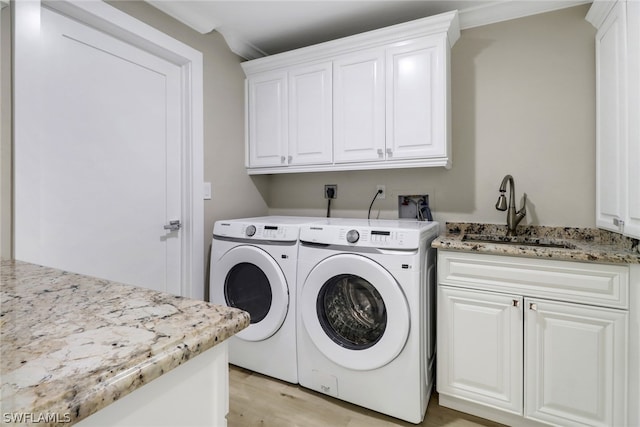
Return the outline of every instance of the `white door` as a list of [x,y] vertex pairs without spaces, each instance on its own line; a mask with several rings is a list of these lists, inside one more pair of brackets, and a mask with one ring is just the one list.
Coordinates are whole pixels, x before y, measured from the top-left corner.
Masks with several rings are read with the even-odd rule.
[[334,62],[334,161],[339,163],[384,160],[385,136],[385,105],[384,50],[377,49],[368,52],[348,55],[338,58]]
[[276,71],[257,74],[248,78],[248,130],[249,146],[248,167],[286,166],[288,153],[288,108],[287,71]]
[[15,191],[15,254],[18,259],[181,295],[181,231],[164,230],[164,226],[173,220],[181,220],[181,68],[176,65],[50,9],[38,6],[40,24],[38,28],[36,17],[17,19],[16,68]]
[[288,165],[331,163],[333,150],[332,103],[332,63],[328,62],[289,69],[289,106],[290,110],[289,121],[289,150]]
[[453,288],[443,286],[439,288],[438,306],[437,341],[438,362],[437,367],[437,389],[439,393],[461,398],[468,401],[499,408],[518,415],[522,414],[523,385],[522,380],[523,334],[522,297],[510,295]]
[[526,299],[524,308],[526,329],[525,354],[525,417],[553,425],[564,425],[621,426],[626,425],[627,397],[626,387],[627,355],[627,311],[550,301]]

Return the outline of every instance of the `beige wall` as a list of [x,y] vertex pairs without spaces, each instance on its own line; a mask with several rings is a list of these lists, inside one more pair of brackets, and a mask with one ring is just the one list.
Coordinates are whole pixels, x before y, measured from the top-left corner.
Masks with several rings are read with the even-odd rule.
[[269,181],[269,207],[272,214],[325,215],[327,202],[323,199],[323,184],[338,184],[338,199],[332,202],[332,216],[364,217],[378,184],[386,184],[388,199],[375,201],[372,217],[391,218],[397,217],[397,194],[429,193],[436,221],[471,221],[504,223],[507,215],[494,209],[500,183],[505,173],[514,175],[518,205],[524,191],[528,197],[526,224],[595,227],[595,75],[594,28],[584,20],[589,5],[568,9],[462,31],[461,37],[452,50],[453,166],[450,170],[439,168],[275,175]]

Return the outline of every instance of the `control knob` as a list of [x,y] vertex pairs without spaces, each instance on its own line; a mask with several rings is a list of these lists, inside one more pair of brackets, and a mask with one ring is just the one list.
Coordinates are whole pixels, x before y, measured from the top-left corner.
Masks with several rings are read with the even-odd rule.
[[346,236],[346,240],[350,243],[356,243],[359,239],[360,236],[358,231],[356,230],[349,230]]
[[254,225],[250,225],[246,228],[245,232],[247,236],[252,237],[256,232],[256,228]]

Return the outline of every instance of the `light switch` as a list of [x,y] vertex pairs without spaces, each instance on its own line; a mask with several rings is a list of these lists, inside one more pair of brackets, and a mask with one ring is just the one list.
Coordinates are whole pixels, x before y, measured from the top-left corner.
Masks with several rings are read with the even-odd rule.
[[211,194],[211,183],[209,182],[204,182],[203,185],[203,199],[206,200],[211,200],[212,195]]

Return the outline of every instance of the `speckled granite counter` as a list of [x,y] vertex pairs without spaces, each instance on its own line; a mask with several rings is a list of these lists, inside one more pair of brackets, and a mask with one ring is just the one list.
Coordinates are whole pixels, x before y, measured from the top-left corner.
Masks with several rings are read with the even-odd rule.
[[[638,240],[629,238],[600,229],[534,226],[526,226],[518,227],[517,232],[518,238],[508,244],[484,242],[483,238],[498,236],[506,236],[507,230],[506,225],[467,223],[446,223],[446,231],[442,234],[432,243],[433,247],[446,250],[455,250],[491,254],[518,256],[600,263],[640,264],[640,256]],[[546,244],[550,246],[554,243],[566,244],[566,247],[550,247],[540,246]]]
[[39,426],[68,425],[88,416],[228,338],[249,325],[249,314],[239,310],[125,285],[16,261],[1,261],[0,321],[0,363],[2,423],[7,422],[5,414],[29,414],[33,418],[46,414],[51,422],[37,422]]

